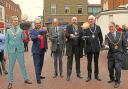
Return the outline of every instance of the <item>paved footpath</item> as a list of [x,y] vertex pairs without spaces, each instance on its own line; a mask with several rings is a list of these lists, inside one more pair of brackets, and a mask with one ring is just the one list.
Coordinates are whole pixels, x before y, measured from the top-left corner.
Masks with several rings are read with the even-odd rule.
[[[87,70],[86,65],[87,67],[87,62],[86,57],[82,58],[81,61],[81,73],[84,78],[83,79],[79,79],[76,77],[75,66],[75,60],[73,63],[73,70],[72,74],[71,79],[68,83],[66,80],[66,70],[67,66],[66,65],[67,63],[66,56],[63,57],[64,78],[59,78],[61,77],[55,78],[57,79],[52,78],[54,73],[53,68],[53,60],[50,55],[50,51],[48,50],[46,54],[44,63],[43,72],[43,76],[47,77],[45,78],[47,79],[42,80],[42,84],[40,84],[40,85],[36,83],[34,69],[33,62],[31,54],[31,52],[26,52],[25,54],[25,58],[26,66],[29,77],[33,83],[34,84],[30,85],[24,84],[24,82],[22,78],[18,63],[16,63],[14,71],[14,76],[15,80],[13,85],[13,89],[113,89],[114,83],[110,84],[107,83],[108,79],[109,81],[107,66],[106,51],[102,51],[100,57],[99,62],[100,76],[102,79],[102,81],[100,82],[95,80],[93,76],[92,79],[93,77],[92,81],[88,82],[89,83],[85,82],[87,75]],[[121,86],[117,89],[128,89],[128,71],[122,71]],[[0,77],[0,89],[7,89],[8,82],[7,81],[7,76],[5,75],[1,76]],[[7,64],[8,66],[8,61]]]

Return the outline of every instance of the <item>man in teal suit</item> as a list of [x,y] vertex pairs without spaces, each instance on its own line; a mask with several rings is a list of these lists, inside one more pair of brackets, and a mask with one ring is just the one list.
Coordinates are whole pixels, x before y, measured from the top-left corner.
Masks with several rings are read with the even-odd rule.
[[31,84],[33,83],[29,81],[26,70],[24,62],[24,48],[23,39],[25,38],[24,31],[22,31],[18,25],[18,17],[16,16],[12,16],[12,26],[11,28],[7,30],[5,38],[4,54],[4,58],[7,59],[8,57],[9,61],[9,71],[8,69],[9,74],[8,76],[9,82],[8,89],[11,89],[12,88],[13,78],[13,71],[16,60],[17,57],[19,63],[22,75],[24,79],[24,83]]

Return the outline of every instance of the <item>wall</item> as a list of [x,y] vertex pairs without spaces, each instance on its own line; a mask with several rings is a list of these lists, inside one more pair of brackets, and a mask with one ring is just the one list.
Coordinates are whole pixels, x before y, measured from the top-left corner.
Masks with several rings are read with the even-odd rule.
[[109,30],[108,31],[108,26],[110,21],[114,21],[116,24],[120,25],[124,25],[128,24],[128,13],[127,15],[128,11],[128,10],[117,10],[113,11],[110,11],[102,12],[100,16],[98,16],[97,20],[97,24],[99,24],[102,30],[104,37],[105,35]]
[[[87,11],[87,0],[44,0],[44,21],[45,23],[49,23],[48,19],[50,18],[51,19],[56,18],[61,19],[61,21],[65,23],[70,22],[71,22],[71,17],[74,16],[78,17],[78,21],[83,22],[87,21],[88,12]],[[78,14],[77,11],[77,6],[78,4],[82,4],[83,6],[83,13],[82,14]],[[51,14],[51,3],[56,4],[56,14],[52,15],[54,14]],[[65,14],[64,7],[66,5],[70,5],[70,13],[69,14]]]

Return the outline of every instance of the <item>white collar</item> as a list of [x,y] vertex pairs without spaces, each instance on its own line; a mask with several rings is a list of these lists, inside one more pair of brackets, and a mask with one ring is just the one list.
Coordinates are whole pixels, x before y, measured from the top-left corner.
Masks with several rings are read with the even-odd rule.
[[116,31],[112,32],[111,33],[116,35]]

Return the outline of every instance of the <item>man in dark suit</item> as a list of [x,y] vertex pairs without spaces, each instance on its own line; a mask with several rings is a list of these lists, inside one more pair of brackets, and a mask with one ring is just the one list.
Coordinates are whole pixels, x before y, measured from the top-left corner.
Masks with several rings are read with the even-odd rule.
[[82,31],[81,27],[78,26],[77,19],[76,17],[72,17],[72,24],[68,25],[66,29],[66,39],[67,37],[66,46],[66,55],[68,56],[67,59],[67,81],[71,80],[70,79],[71,74],[72,70],[73,55],[75,55],[76,67],[76,69],[77,77],[81,79],[82,78],[80,74],[80,59],[83,55],[82,51],[83,53],[82,38]]
[[[107,54],[108,62],[108,66],[110,81],[107,82],[110,83],[115,82],[115,86],[113,87],[118,88],[120,84],[121,72],[122,66],[122,62],[125,57],[124,52],[125,54],[126,49],[125,51],[126,47],[126,42],[125,38],[122,33],[116,31],[116,27],[114,22],[110,22],[109,26],[109,30],[110,32],[106,35],[105,40],[105,48],[109,48],[108,55]],[[115,74],[114,72],[115,69]]]
[[46,31],[42,29],[41,28],[41,22],[37,20],[35,22],[35,28],[31,30],[33,31],[30,32],[30,36],[33,43],[32,46],[32,52],[34,64],[35,69],[36,79],[38,84],[41,84],[41,79],[45,79],[45,77],[42,77],[41,74],[44,60],[44,56],[46,51],[48,48],[46,34],[47,31]]
[[52,44],[51,48],[52,47],[51,49],[54,57],[54,70],[55,70],[53,78],[56,78],[58,75],[58,60],[59,62],[59,69],[61,79],[63,76],[62,72],[63,72],[62,64],[62,60],[64,47],[64,30],[59,26],[59,22],[58,19],[55,18],[53,21],[53,25],[49,30],[49,38],[51,41],[51,46]]
[[91,14],[88,18],[88,23],[89,21],[90,27],[88,29],[84,30],[84,36],[88,36],[89,38],[86,39],[86,45],[85,43],[86,47],[85,49],[86,49],[88,63],[87,66],[88,73],[88,77],[86,81],[87,82],[88,82],[92,79],[91,75],[92,77],[91,73],[92,75],[92,60],[94,55],[94,65],[95,69],[94,74],[95,72],[94,76],[95,74],[95,79],[99,81],[101,81],[101,80],[98,75],[99,75],[99,71],[98,64],[99,58],[100,48],[102,45],[103,40],[102,33],[100,27],[101,26],[96,25],[95,22],[95,17],[92,15]]

